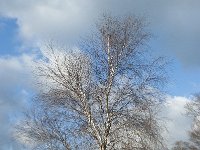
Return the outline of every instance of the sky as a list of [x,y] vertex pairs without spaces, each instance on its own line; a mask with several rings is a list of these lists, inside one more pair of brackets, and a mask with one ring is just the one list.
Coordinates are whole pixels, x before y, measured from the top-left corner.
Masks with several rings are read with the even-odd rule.
[[30,68],[27,67],[41,48],[42,44],[49,39],[55,39],[64,44],[73,43],[78,36],[89,33],[94,24],[94,22],[102,13],[107,12],[116,15],[134,14],[140,16],[144,16],[149,23],[149,28],[153,34],[153,39],[148,43],[153,54],[166,56],[172,60],[170,72],[170,79],[166,88],[167,98],[165,108],[163,112],[170,121],[167,123],[168,131],[165,135],[167,141],[170,146],[176,140],[183,140],[187,139],[187,131],[191,126],[191,119],[184,116],[184,104],[190,101],[192,94],[200,91],[200,48],[200,28],[199,30],[200,22],[200,0],[120,0],[41,0],[1,0],[0,3],[0,149],[6,150],[11,149],[17,149],[17,146],[12,144],[12,138],[10,134],[10,127],[13,121],[13,115],[24,109],[32,94],[35,89],[32,85],[30,74]]

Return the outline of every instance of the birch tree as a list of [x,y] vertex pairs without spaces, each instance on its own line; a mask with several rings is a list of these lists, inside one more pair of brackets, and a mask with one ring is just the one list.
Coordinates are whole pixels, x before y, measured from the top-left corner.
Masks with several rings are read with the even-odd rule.
[[31,141],[37,143],[37,148],[48,149],[61,149],[65,150],[74,149],[124,150],[149,150],[162,149],[163,139],[161,135],[162,126],[159,123],[159,106],[165,98],[160,92],[166,81],[166,61],[163,57],[152,58],[146,50],[148,41],[151,37],[146,27],[145,21],[140,18],[131,16],[119,18],[119,17],[104,16],[96,23],[96,31],[79,45],[79,50],[74,51],[62,50],[50,44],[47,46],[48,52],[43,59],[38,62],[36,72],[39,82],[43,83],[39,94],[35,101],[36,106],[36,110],[29,114],[27,118],[20,123],[17,128],[17,137],[23,137],[24,141]]

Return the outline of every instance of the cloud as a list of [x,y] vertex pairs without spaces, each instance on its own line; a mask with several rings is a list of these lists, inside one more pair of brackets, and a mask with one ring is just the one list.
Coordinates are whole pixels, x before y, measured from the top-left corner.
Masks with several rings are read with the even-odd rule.
[[14,122],[13,122],[16,118],[14,117],[17,117],[19,112],[23,112],[22,111],[26,105],[30,96],[29,93],[30,85],[28,81],[28,72],[26,66],[26,65],[29,61],[27,60],[31,60],[31,57],[27,55],[21,55],[23,56],[15,57],[8,57],[10,56],[4,57],[0,57],[0,110],[0,142],[1,148],[2,150],[6,150],[10,148],[11,148],[13,144],[16,150],[18,149],[18,148],[11,135],[11,127]]
[[[18,113],[25,107],[29,97],[29,90],[31,87],[30,81],[32,81],[28,66],[29,68],[32,64],[32,60],[36,57],[26,54],[18,56],[14,56],[0,57],[0,115],[0,143],[5,150],[12,146],[19,149],[13,141],[12,136],[11,138],[10,131],[11,123],[13,119],[13,115]],[[164,137],[166,140],[168,145],[171,146],[175,141],[180,140],[187,140],[188,138],[187,131],[190,130],[192,120],[184,115],[185,111],[184,105],[191,100],[185,97],[174,96],[168,96],[166,102],[163,107],[161,114],[162,117],[166,118],[166,127],[168,132],[163,133]]]
[[167,146],[168,144],[170,148],[174,143],[175,142],[179,140],[187,141],[188,139],[188,132],[191,128],[192,119],[188,117],[184,114],[186,114],[185,108],[184,108],[186,103],[187,103],[191,100],[185,97],[181,97],[175,96],[176,97],[168,96],[164,107],[162,113],[163,117],[167,118],[165,119],[167,132],[163,132],[165,133],[163,135],[167,143]]
[[57,0],[52,2],[47,0],[42,1],[36,0],[37,1],[30,0],[27,4],[27,1],[21,0],[19,1],[1,1],[0,3],[1,10],[1,14],[4,16],[17,18],[20,29],[20,33],[23,38],[28,39],[35,39],[58,38],[63,38],[67,36],[68,40],[80,32],[88,24],[88,20],[90,20],[91,15],[90,13],[94,11],[93,7],[90,5],[93,3],[88,0],[84,2],[80,0],[67,0],[69,1]]
[[[123,0],[125,1],[117,0],[100,0],[102,1],[94,0],[56,0],[52,1],[46,0],[41,1],[39,0],[28,0],[30,1],[22,0],[15,1],[9,0],[2,0],[0,3],[0,15],[9,17],[16,18],[20,29],[20,35],[25,40],[46,40],[52,38],[62,40],[66,42],[87,31],[90,29],[93,22],[102,12],[109,12],[120,15],[130,13],[135,13],[141,15],[147,14],[146,15],[151,24],[153,31],[158,38],[159,43],[154,44],[157,49],[163,53],[169,53],[175,55],[186,66],[196,66],[200,65],[200,59],[197,57],[200,55],[199,44],[200,37],[199,30],[200,20],[199,15],[200,11],[198,7],[200,4],[200,0],[170,0],[166,1],[154,0]],[[157,45],[163,45],[158,48]]]
[[[178,59],[186,66],[192,67],[200,65],[200,54],[199,45],[200,36],[199,32],[200,20],[199,16],[200,10],[198,7],[200,4],[200,0],[170,0],[166,1],[156,0],[103,0],[56,0],[52,1],[46,0],[15,0],[0,0],[0,16],[12,18],[16,18],[19,29],[19,35],[23,40],[24,44],[29,44],[34,45],[41,41],[53,38],[67,42],[88,31],[92,26],[94,22],[93,21],[104,11],[119,15],[129,13],[135,13],[141,15],[145,14],[151,23],[150,26],[155,34],[158,38],[156,43],[152,46],[158,50],[162,49],[161,53],[175,54]],[[25,65],[30,62],[32,56],[24,55],[16,57],[0,57],[0,130],[0,141],[3,141],[4,145],[9,145],[7,141],[10,141],[8,124],[10,123],[11,115],[23,108],[27,98],[27,90],[29,87],[27,71]],[[184,105],[189,99],[182,97],[173,97],[169,96],[164,110],[163,111],[164,116],[168,118],[167,127],[170,133],[165,133],[168,143],[172,144],[176,140],[183,140],[187,139],[187,132],[190,128],[190,124],[191,120],[184,115]],[[0,28],[3,26],[0,22]]]

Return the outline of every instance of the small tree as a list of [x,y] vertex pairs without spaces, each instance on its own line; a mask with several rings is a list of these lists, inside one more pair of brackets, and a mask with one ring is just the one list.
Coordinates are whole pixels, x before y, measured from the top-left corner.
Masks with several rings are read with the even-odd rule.
[[175,147],[174,145],[173,150],[198,150],[194,145],[190,145],[192,144],[188,142],[178,141],[175,143]]
[[200,148],[200,119],[199,121],[200,117],[199,119],[200,115],[200,94],[196,94],[194,97],[193,101],[188,103],[186,106],[187,112],[188,110],[188,115],[192,117],[193,117],[194,120],[192,130],[189,132],[190,140],[199,150]]
[[199,121],[200,113],[200,94],[196,94],[195,96],[194,94],[194,98],[190,103],[189,101],[186,105],[187,115],[193,118],[193,126],[191,130],[190,129],[189,134],[190,140],[187,142],[182,142],[180,141],[176,142],[174,149],[177,147],[179,147],[180,150],[180,144],[182,148],[182,149],[191,150],[199,150],[200,148],[200,119]]
[[165,82],[166,75],[165,69],[166,61],[161,57],[153,59],[143,49],[150,37],[150,35],[146,30],[144,21],[140,18],[129,17],[119,18],[104,16],[97,24],[97,31],[91,37],[89,41],[85,41],[81,48],[83,51],[70,52],[57,50],[52,44],[48,45],[48,55],[46,55],[44,60],[38,63],[37,71],[39,79],[47,83],[45,87],[41,89],[40,93],[36,101],[37,110],[18,126],[18,137],[25,137],[24,139],[37,142],[37,146],[48,149],[96,149],[105,150],[109,149],[152,150],[157,148],[162,145],[161,127],[157,120],[158,106],[164,99],[159,90]]

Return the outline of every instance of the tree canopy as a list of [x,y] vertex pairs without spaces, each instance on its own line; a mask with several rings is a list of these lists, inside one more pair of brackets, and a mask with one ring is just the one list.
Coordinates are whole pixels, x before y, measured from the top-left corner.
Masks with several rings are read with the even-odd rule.
[[71,51],[64,49],[63,51],[52,44],[47,45],[47,53],[37,63],[35,73],[41,86],[39,88],[41,89],[35,101],[35,108],[27,114],[27,117],[18,124],[16,134],[18,138],[28,143],[32,143],[33,148],[38,149],[54,149],[58,150],[85,149],[92,149],[109,150],[113,149],[148,150],[162,149],[163,145],[163,138],[161,134],[162,127],[158,120],[159,106],[165,98],[161,92],[161,87],[166,83],[166,73],[165,69],[166,63],[164,57],[152,58],[146,50],[146,46],[151,36],[146,27],[146,23],[142,18],[130,16],[126,17],[115,17],[104,15],[97,23],[96,30],[88,39],[81,42],[80,50]]

